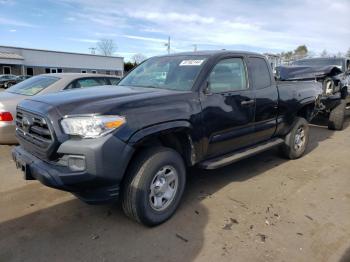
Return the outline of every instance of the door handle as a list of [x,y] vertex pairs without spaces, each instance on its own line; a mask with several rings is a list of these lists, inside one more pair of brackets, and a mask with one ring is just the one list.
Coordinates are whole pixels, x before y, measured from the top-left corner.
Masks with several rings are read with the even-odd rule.
[[241,105],[244,106],[252,105],[255,104],[255,100],[243,100],[245,101],[241,101]]

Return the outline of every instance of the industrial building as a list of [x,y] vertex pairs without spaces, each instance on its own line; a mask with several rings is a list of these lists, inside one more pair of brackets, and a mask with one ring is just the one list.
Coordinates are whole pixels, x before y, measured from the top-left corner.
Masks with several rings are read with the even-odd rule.
[[123,75],[124,63],[123,57],[107,56],[88,54],[66,52],[36,49],[5,46],[0,46],[0,74],[29,75],[36,75],[46,73],[60,73],[65,72],[74,73],[72,72],[80,73],[94,73],[115,75],[120,77]]

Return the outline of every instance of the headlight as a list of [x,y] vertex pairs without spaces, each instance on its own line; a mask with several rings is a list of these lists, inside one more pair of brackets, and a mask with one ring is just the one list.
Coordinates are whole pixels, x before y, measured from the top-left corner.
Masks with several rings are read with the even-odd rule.
[[125,117],[119,116],[104,116],[95,115],[91,116],[69,116],[65,118],[61,121],[61,125],[65,133],[69,135],[74,135],[79,136],[83,138],[94,138],[101,137],[109,133],[123,125],[126,121]]

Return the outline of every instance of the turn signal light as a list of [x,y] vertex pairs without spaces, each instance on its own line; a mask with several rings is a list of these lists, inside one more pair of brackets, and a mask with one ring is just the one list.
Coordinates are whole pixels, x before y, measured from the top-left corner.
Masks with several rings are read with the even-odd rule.
[[0,112],[0,121],[13,121],[13,118],[11,113],[9,112]]

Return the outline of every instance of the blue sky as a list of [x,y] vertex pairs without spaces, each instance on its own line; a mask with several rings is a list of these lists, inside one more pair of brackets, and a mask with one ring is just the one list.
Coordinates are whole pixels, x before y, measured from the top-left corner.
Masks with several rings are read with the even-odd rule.
[[142,53],[148,57],[167,53],[164,44],[170,34],[172,41],[172,47],[171,52],[177,52],[193,50],[195,43],[199,50],[210,49],[233,49],[263,52],[277,52],[291,50],[301,44],[306,44],[316,55],[326,48],[329,53],[346,52],[350,47],[350,0],[296,0],[292,1],[282,0],[261,1],[257,0],[223,0],[219,1],[205,0],[194,1],[174,0],[113,1],[109,0],[0,0],[0,45],[5,45],[75,52],[89,53],[89,47],[95,47],[98,40],[104,38],[113,39],[117,46],[116,55],[124,56],[128,60],[136,53]]

